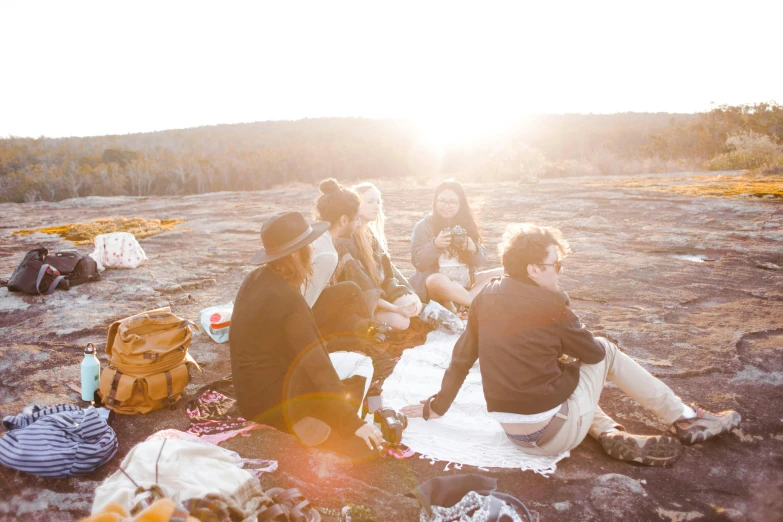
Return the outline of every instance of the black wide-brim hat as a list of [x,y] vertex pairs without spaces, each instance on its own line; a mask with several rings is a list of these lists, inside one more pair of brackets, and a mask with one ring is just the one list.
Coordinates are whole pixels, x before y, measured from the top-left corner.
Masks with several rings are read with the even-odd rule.
[[286,256],[309,244],[322,235],[328,230],[330,223],[325,221],[308,224],[303,215],[298,212],[289,212],[276,216],[264,223],[261,232],[261,237],[264,248],[255,254],[251,260],[253,264],[264,264]]

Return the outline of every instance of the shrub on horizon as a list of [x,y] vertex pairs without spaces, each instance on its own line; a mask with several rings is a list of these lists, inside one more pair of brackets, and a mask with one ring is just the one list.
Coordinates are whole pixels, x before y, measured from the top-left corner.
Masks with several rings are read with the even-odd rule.
[[743,131],[729,136],[726,141],[726,148],[728,152],[718,155],[707,162],[706,166],[708,170],[731,170],[764,169],[779,167],[783,166],[783,145],[779,143],[777,137],[758,133],[751,131]]

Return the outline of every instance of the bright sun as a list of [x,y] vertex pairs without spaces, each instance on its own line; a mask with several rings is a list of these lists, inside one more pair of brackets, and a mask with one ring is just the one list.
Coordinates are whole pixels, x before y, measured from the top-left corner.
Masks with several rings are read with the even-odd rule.
[[440,117],[430,117],[417,120],[417,125],[421,132],[423,141],[437,148],[442,148],[448,145],[470,143],[500,130],[509,121],[505,118],[482,116],[472,116],[463,114],[444,115]]

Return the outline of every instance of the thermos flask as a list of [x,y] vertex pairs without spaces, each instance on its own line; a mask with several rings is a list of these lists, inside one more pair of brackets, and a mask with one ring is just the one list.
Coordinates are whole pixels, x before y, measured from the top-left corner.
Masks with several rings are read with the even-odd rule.
[[100,363],[95,354],[95,346],[90,342],[84,350],[84,358],[81,364],[81,380],[82,400],[87,401],[93,401],[95,393],[99,386],[100,368]]

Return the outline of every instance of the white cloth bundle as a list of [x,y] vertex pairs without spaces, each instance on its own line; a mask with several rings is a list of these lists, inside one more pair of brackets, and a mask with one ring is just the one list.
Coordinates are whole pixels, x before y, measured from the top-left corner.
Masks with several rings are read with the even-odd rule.
[[99,271],[107,268],[136,268],[147,260],[147,256],[132,233],[124,232],[113,232],[115,233],[101,234],[96,236],[94,241],[95,247],[94,251],[90,256],[97,262]]
[[254,475],[249,472],[239,468],[235,461],[234,452],[215,446],[184,440],[168,439],[166,440],[150,440],[137,444],[123,460],[120,466],[125,472],[119,470],[110,476],[96,489],[92,510],[93,514],[100,512],[108,503],[114,502],[129,510],[138,501],[135,483],[144,489],[157,484],[167,497],[179,503],[187,499],[202,497],[209,493],[216,493],[228,496]]

